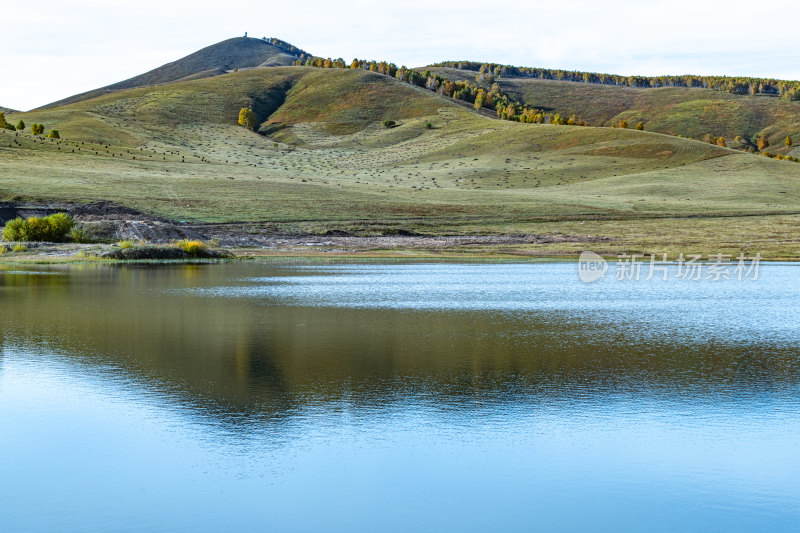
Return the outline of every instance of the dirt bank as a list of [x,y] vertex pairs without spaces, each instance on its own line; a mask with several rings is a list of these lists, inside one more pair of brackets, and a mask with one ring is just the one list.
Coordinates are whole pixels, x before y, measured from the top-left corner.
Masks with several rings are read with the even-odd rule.
[[71,214],[94,239],[110,242],[129,239],[160,244],[182,239],[215,240],[224,248],[235,249],[251,248],[274,251],[310,251],[314,249],[329,251],[400,250],[406,249],[431,250],[462,248],[486,248],[498,246],[593,242],[606,239],[564,235],[491,235],[449,236],[420,235],[407,232],[397,232],[391,235],[365,236],[353,235],[338,231],[330,231],[322,235],[308,234],[287,234],[277,233],[266,224],[200,224],[184,223],[150,215],[128,208],[105,202],[88,204],[26,204],[0,203],[0,224],[14,217],[42,216],[61,211]]

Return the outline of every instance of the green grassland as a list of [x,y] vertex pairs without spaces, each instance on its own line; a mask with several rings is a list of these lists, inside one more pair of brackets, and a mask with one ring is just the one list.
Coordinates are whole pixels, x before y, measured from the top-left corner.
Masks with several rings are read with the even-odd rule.
[[[800,218],[800,165],[658,133],[606,128],[525,124],[488,119],[449,99],[378,74],[357,70],[275,67],[250,69],[207,78],[119,91],[60,107],[18,114],[27,123],[40,122],[61,132],[60,141],[6,131],[0,133],[0,200],[81,201],[107,200],[177,220],[224,223],[278,231],[322,232],[338,230],[361,234],[383,234],[402,230],[428,234],[537,234],[554,236],[551,244],[497,248],[494,253],[557,254],[588,247],[611,254],[627,251],[762,251],[773,257],[798,257],[800,250],[795,228]],[[235,125],[240,107],[252,106],[258,117],[262,136]],[[398,127],[382,128],[382,120],[395,120]],[[582,238],[561,240],[565,234]]]
[[[504,92],[526,105],[568,116],[574,114],[593,125],[602,126],[616,125],[620,120],[626,120],[632,127],[642,120],[646,130],[698,139],[708,134],[725,137],[729,145],[742,146],[733,141],[738,136],[754,144],[756,137],[765,136],[772,146],[770,151],[782,154],[800,155],[800,143],[789,150],[785,150],[784,141],[787,135],[800,139],[800,102],[783,100],[773,96],[761,95],[739,95],[699,88],[638,88],[527,78],[508,77],[497,80]],[[431,68],[430,71],[454,80],[474,80],[475,72],[448,68]]]

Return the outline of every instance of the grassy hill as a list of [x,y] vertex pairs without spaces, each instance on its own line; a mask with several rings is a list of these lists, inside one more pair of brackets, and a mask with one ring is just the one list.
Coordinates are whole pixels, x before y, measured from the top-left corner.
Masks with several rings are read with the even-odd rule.
[[[700,88],[640,88],[527,78],[502,77],[497,80],[504,92],[526,105],[568,116],[574,114],[593,125],[611,126],[624,119],[632,126],[642,121],[646,130],[698,139],[708,134],[725,137],[729,145],[744,146],[755,143],[757,137],[766,136],[776,153],[786,154],[783,142],[787,134],[800,139],[800,101],[789,101],[766,95],[740,95]],[[476,72],[449,68],[430,68],[431,71],[454,80],[474,80]],[[736,136],[744,138],[745,143],[734,143]],[[795,147],[792,151],[796,156],[800,151]]]
[[[588,247],[600,252],[653,251],[759,252],[775,256],[800,255],[800,245],[793,228],[800,220],[800,166],[659,133],[607,128],[526,124],[489,119],[436,94],[375,73],[358,70],[276,67],[245,70],[212,77],[116,92],[65,106],[19,114],[25,120],[61,130],[61,141],[0,133],[0,154],[5,170],[0,177],[0,200],[90,201],[108,200],[172,219],[234,224],[256,231],[346,232],[376,234],[409,231],[430,234],[539,234],[550,244],[500,250],[515,253],[569,253]],[[239,108],[250,105],[256,111],[263,136],[235,125]],[[382,120],[395,120],[398,127],[383,128]]]
[[45,109],[87,100],[108,93],[131,88],[158,85],[178,81],[211,77],[236,69],[243,69],[261,66],[276,66],[289,65],[300,55],[260,39],[240,37],[229,39],[202,49],[185,57],[129,79],[104,87],[76,95],[44,106]]
[[0,106],[0,112],[4,112],[7,116],[8,115],[12,113],[17,112],[16,110],[9,108],[7,108]]

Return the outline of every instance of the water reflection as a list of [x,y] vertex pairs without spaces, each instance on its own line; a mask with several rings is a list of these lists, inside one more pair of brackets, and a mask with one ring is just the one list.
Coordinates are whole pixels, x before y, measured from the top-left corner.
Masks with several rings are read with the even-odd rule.
[[[796,430],[800,429],[800,315],[794,265],[766,265],[756,284],[579,284],[572,264],[37,266],[34,273],[0,267],[0,412],[31,441],[10,439],[0,451],[18,452],[37,442],[33,420],[98,454],[97,438],[125,450],[127,438],[159,457],[141,473],[157,477],[166,460],[182,466],[172,473],[179,488],[201,500],[221,478],[239,503],[223,497],[229,506],[252,503],[252,497],[274,497],[276,525],[292,529],[381,530],[421,529],[413,520],[400,518],[391,526],[377,516],[389,511],[356,487],[368,483],[424,516],[429,529],[442,530],[442,513],[426,503],[426,497],[463,514],[452,522],[464,529],[527,529],[522,496],[537,496],[542,524],[592,527],[596,522],[558,521],[566,509],[559,501],[582,506],[621,530],[641,529],[643,516],[663,516],[669,530],[692,525],[672,515],[670,504],[707,526],[724,524],[730,530],[769,523],[774,531],[798,525]],[[339,519],[327,523],[309,519],[293,529],[294,483],[318,484],[306,497]],[[490,523],[470,513],[470,505],[492,505],[508,514]],[[329,493],[359,494],[356,505],[366,522],[348,520],[345,502]],[[176,516],[157,506],[149,523],[163,525]],[[629,514],[608,514],[620,501],[631,502]],[[70,456],[94,473],[91,454]],[[214,516],[193,509],[202,524],[216,524]],[[21,471],[6,465],[6,478],[20,482]],[[111,505],[101,530],[120,509]],[[687,497],[705,503],[693,509]]]

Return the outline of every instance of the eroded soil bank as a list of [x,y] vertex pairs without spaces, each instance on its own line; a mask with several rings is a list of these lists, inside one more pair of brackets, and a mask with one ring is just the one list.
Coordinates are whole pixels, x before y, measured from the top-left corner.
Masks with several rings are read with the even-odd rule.
[[524,253],[516,248],[525,247],[524,255],[538,255],[535,250],[536,245],[548,245],[548,252],[540,255],[552,255],[552,245],[562,243],[567,246],[563,252],[573,255],[572,248],[582,243],[605,242],[608,238],[564,235],[425,235],[397,230],[385,235],[355,235],[339,231],[327,231],[321,234],[276,231],[273,223],[214,224],[182,222],[154,216],[107,202],[87,204],[29,204],[0,202],[0,225],[15,217],[45,216],[57,212],[66,212],[73,216],[95,243],[91,244],[67,244],[29,243],[25,256],[63,258],[94,255],[106,255],[115,248],[115,242],[127,240],[164,244],[183,239],[213,241],[220,247],[233,251],[236,256],[333,254],[337,255],[378,253],[404,255],[474,254],[485,255],[508,254],[515,255]]

